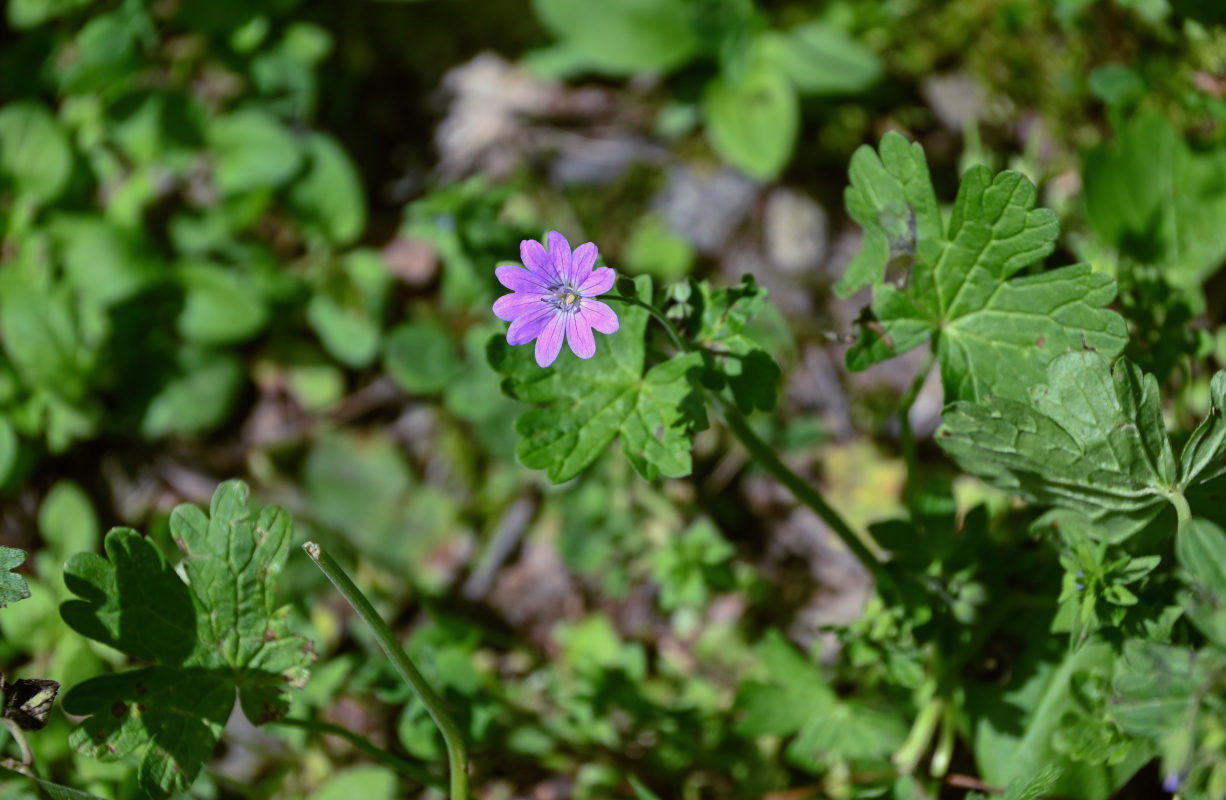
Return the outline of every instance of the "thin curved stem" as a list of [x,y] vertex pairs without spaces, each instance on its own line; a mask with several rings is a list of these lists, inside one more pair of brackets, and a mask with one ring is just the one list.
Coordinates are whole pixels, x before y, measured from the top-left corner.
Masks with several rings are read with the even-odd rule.
[[687,352],[695,349],[688,345],[670,320],[657,308],[634,297],[621,295],[604,295],[605,299],[623,302],[643,308],[663,326],[675,345],[679,349]]
[[438,789],[446,789],[446,782],[439,776],[432,773],[428,770],[372,743],[364,737],[341,726],[321,720],[291,717],[272,721],[272,724],[298,728],[314,733],[336,736],[345,740],[362,752],[374,759],[410,777],[423,785]]
[[305,551],[342,594],[375,635],[379,644],[400,674],[421,700],[442,734],[448,755],[449,763],[451,800],[467,800],[468,787],[466,746],[458,726],[447,712],[443,701],[419,672],[389,627],[370,602],[338,564],[315,542],[307,542],[302,546]]
[[891,582],[884,570],[882,562],[836,510],[828,504],[820,492],[780,460],[773,448],[764,442],[752,429],[745,418],[733,405],[723,398],[708,392],[708,396],[718,408],[726,425],[746,449],[752,458],[772,477],[791,491],[798,500],[813,510],[818,516],[840,539],[870,573],[880,586]]
[[[729,430],[734,434],[754,460],[773,477],[791,491],[799,501],[813,510],[835,533],[880,585],[890,582],[880,560],[865,542],[868,534],[858,535],[837,511],[827,503],[819,491],[780,460],[772,448],[755,433],[739,410],[722,396],[703,389],[708,401],[722,417]],[[678,349],[688,352],[693,350],[670,320],[657,308],[636,298],[622,295],[606,295],[607,299],[629,303],[644,309],[663,326]]]

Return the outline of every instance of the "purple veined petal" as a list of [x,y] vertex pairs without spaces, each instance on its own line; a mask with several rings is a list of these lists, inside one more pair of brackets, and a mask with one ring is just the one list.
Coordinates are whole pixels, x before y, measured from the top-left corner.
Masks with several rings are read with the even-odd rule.
[[536,312],[529,312],[515,319],[508,328],[507,337],[508,345],[520,345],[528,342],[540,335],[548,322],[554,318],[554,309],[546,304],[542,304],[541,310]]
[[548,317],[548,322],[540,332],[535,348],[535,357],[538,364],[542,368],[550,366],[557,359],[563,344],[566,324],[564,314],[553,314]]
[[583,359],[591,358],[595,353],[596,346],[591,327],[584,314],[580,312],[568,315],[566,319],[566,339],[575,355]]
[[548,247],[555,273],[559,279],[566,280],[570,274],[572,257],[571,250],[568,240],[560,233],[556,231],[550,231],[547,236]]
[[530,239],[521,241],[520,247],[523,264],[531,271],[540,277],[543,283],[549,283],[557,278],[551,257],[539,241]]
[[619,330],[620,322],[615,312],[604,302],[585,298],[582,302],[581,309],[577,315],[583,317],[586,324],[604,334],[613,334]]
[[505,321],[513,321],[527,313],[538,309],[546,303],[546,298],[543,294],[516,292],[511,294],[501,296],[493,303],[493,311],[496,316]]
[[592,297],[609,291],[613,286],[616,279],[616,274],[614,270],[608,267],[601,267],[593,272],[579,287],[579,293],[585,297]]
[[568,279],[572,285],[578,287],[589,279],[598,254],[598,249],[594,243],[589,242],[581,245],[574,250],[571,260],[571,270]]
[[496,276],[500,283],[508,289],[517,292],[543,294],[547,293],[547,285],[544,279],[527,269],[514,265],[501,265],[496,268]]

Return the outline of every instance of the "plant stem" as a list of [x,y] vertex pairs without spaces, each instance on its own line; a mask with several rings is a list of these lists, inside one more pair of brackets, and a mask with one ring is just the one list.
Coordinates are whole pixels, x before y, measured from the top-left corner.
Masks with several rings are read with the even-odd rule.
[[18,724],[13,720],[6,717],[2,721],[17,744],[21,753],[22,764],[27,767],[32,766],[33,760],[33,754],[24,732]]
[[341,726],[321,720],[291,717],[272,721],[272,724],[298,728],[315,733],[337,736],[344,739],[359,750],[376,760],[399,771],[426,786],[438,789],[446,788],[446,781],[424,768],[373,744],[366,738]]
[[1191,520],[1192,516],[1189,503],[1183,493],[1177,490],[1171,492],[1167,497],[1174,506],[1176,510],[1178,523],[1181,526]]
[[682,351],[690,351],[694,349],[686,343],[673,323],[659,309],[632,296],[616,295],[604,295],[605,299],[618,301],[637,306],[644,309],[653,317],[662,324],[675,346]]
[[861,535],[856,533],[837,511],[827,503],[821,493],[782,462],[772,448],[754,432],[742,414],[730,403],[723,398],[708,392],[708,397],[721,413],[726,425],[746,449],[752,458],[772,477],[791,491],[798,500],[813,510],[818,516],[840,539],[877,581],[879,586],[890,582],[879,559],[865,542]]
[[907,391],[900,400],[899,409],[900,436],[902,452],[906,469],[906,476],[904,490],[904,498],[909,502],[914,489],[914,485],[918,472],[917,446],[910,420],[910,412],[935,361],[935,352],[930,349],[925,356],[920,368]]
[[391,630],[369,601],[337,563],[315,542],[307,542],[302,546],[306,552],[342,594],[375,635],[378,642],[399,673],[421,700],[442,734],[448,754],[450,778],[450,800],[467,800],[467,761],[466,748],[459,728],[447,712],[442,699],[419,672]]
[[[729,430],[734,434],[755,461],[773,477],[791,491],[798,500],[813,510],[836,534],[880,585],[890,582],[880,560],[863,540],[868,536],[857,534],[836,510],[827,503],[821,493],[782,462],[771,448],[755,433],[739,410],[722,396],[703,389],[704,395],[722,417]],[[678,349],[687,352],[693,350],[670,320],[659,309],[634,297],[607,294],[607,299],[625,302],[643,308],[662,325]],[[879,546],[869,538],[870,542],[879,550]]]

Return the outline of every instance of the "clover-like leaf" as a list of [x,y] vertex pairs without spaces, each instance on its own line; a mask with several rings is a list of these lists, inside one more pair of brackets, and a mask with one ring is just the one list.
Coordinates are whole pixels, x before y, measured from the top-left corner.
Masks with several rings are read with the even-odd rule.
[[0,546],[0,608],[4,607],[10,602],[14,602],[30,597],[28,585],[24,577],[11,571],[26,561],[27,555],[25,551],[15,548]]
[[[679,355],[645,370],[647,312],[638,306],[611,300],[619,304],[620,329],[617,334],[600,339],[595,357],[584,361],[564,351],[552,367],[542,369],[536,363],[529,348],[508,346],[502,336],[491,340],[487,353],[490,363],[505,376],[504,389],[518,400],[543,406],[523,413],[515,424],[520,437],[516,453],[525,466],[546,469],[551,480],[558,483],[574,477],[597,458],[614,437],[620,437],[623,450],[638,472],[646,478],[687,476],[691,468],[691,433],[706,424],[691,378],[701,372],[702,362],[699,353]],[[636,292],[645,303],[651,300],[651,279],[640,275],[635,282]]]
[[[1047,384],[1034,387],[1030,404],[992,396],[982,403],[958,402],[946,410],[936,441],[964,468],[1031,501],[1078,511],[1093,521],[1104,540],[1122,540],[1136,531],[1192,486],[1203,481],[1207,465],[1220,458],[1221,442],[1216,430],[1220,409],[1197,429],[1204,434],[1188,443],[1183,464],[1177,464],[1164,427],[1157,381],[1123,357],[1114,364],[1098,352],[1086,351],[1063,354],[1047,366]],[[1213,380],[1215,406],[1226,400],[1226,373],[1221,373]]]
[[285,609],[274,605],[278,578],[288,554],[292,525],[287,512],[272,506],[255,515],[248,506],[246,484],[232,480],[217,488],[208,515],[192,505],[180,505],[171,516],[171,532],[183,552],[184,581],[152,542],[131,529],[113,529],[104,540],[107,559],[88,552],[71,557],[65,567],[65,584],[81,599],[65,602],[60,613],[71,628],[153,666],[90,679],[70,689],[62,704],[67,712],[88,717],[70,738],[78,752],[108,761],[130,759],[139,762],[138,781],[146,795],[159,796],[188,789],[217,743],[238,696],[247,717],[258,724],[279,715],[284,705],[284,685],[301,685],[312,657],[309,642],[288,632]]
[[[947,400],[979,400],[990,394],[1023,400],[1029,387],[1043,380],[1046,363],[1067,350],[1090,347],[1112,357],[1120,353],[1128,338],[1124,318],[1104,307],[1116,297],[1116,281],[1081,264],[1016,279],[1012,276],[1051,253],[1060,228],[1053,211],[1035,208],[1036,188],[1021,174],[1007,171],[993,177],[987,167],[975,166],[964,175],[947,229],[942,225],[923,151],[894,132],[883,137],[879,156],[865,146],[852,158],[851,185],[845,197],[849,212],[865,229],[864,249],[850,265],[837,289],[845,295],[871,284],[875,295],[871,309],[861,320],[859,341],[847,352],[847,366],[854,370],[864,369],[931,340],[938,357]],[[892,257],[907,256],[915,265],[904,288],[886,282],[885,269]]]

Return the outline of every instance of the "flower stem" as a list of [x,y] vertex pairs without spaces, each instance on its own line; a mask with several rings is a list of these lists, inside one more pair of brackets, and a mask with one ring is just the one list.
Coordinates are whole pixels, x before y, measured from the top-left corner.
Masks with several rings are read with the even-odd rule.
[[935,352],[930,349],[926,355],[917,374],[906,392],[900,400],[899,407],[900,436],[902,452],[906,469],[906,484],[904,488],[904,496],[910,501],[918,474],[917,446],[913,429],[910,420],[910,412],[935,361]]
[[397,770],[423,785],[442,790],[446,785],[444,780],[426,769],[374,744],[364,737],[341,726],[321,720],[292,717],[287,717],[271,722],[273,724],[299,728],[314,733],[337,736],[344,739],[359,750],[374,759]]
[[307,542],[302,547],[345,598],[376,636],[377,641],[402,677],[421,700],[442,734],[448,754],[450,778],[450,800],[467,800],[468,781],[466,748],[459,728],[447,712],[442,699],[419,672],[384,620],[378,614],[370,602],[338,564],[315,542]]
[[[869,536],[857,534],[836,510],[827,503],[821,493],[782,462],[771,447],[758,437],[739,410],[722,396],[703,389],[704,395],[722,417],[729,430],[734,434],[755,461],[773,477],[791,491],[798,500],[813,510],[842,541],[880,585],[890,582],[879,559],[865,542],[866,538],[876,546]],[[608,294],[607,298],[639,306],[660,322],[676,346],[683,351],[693,350],[670,320],[657,308],[634,297]]]
[[746,449],[750,455],[766,472],[792,492],[797,499],[815,512],[818,516],[840,539],[877,581],[879,586],[890,582],[881,562],[860,535],[856,533],[837,511],[827,503],[819,491],[780,460],[775,451],[754,432],[742,414],[730,403],[723,398],[708,392],[708,398],[712,400],[720,412],[726,425]]
[[1176,509],[1178,524],[1181,526],[1185,523],[1191,520],[1192,516],[1190,506],[1185,496],[1179,491],[1172,491],[1167,497]]

